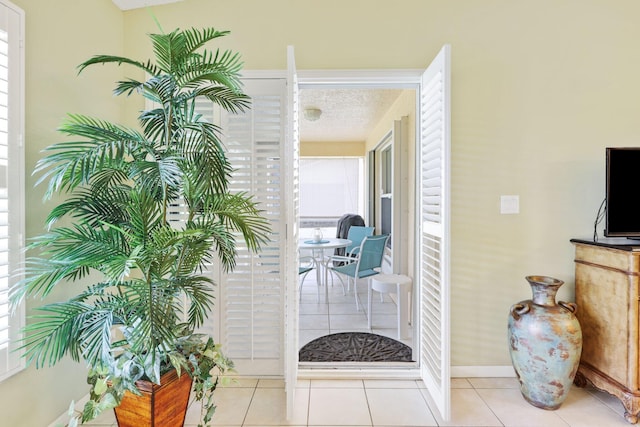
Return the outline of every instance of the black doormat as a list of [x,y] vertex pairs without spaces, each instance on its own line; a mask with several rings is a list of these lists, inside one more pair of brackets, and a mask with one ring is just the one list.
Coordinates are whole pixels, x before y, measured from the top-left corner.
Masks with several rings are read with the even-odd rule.
[[375,334],[359,332],[346,332],[322,336],[310,342],[301,348],[299,352],[299,361],[304,362],[412,362],[412,349],[403,343],[391,338]]

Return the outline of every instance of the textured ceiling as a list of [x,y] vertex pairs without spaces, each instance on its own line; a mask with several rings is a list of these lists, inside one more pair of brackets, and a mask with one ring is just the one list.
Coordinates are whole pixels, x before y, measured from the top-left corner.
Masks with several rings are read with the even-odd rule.
[[[299,124],[301,141],[327,142],[346,141],[364,141],[370,132],[380,119],[389,109],[401,93],[402,89],[301,89],[300,94],[300,117]],[[304,116],[304,108],[317,108],[323,111],[318,121],[308,121]]]

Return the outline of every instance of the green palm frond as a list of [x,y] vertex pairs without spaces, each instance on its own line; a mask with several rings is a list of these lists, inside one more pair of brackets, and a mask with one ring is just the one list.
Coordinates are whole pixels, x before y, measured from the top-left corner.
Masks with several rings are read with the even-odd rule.
[[162,205],[155,199],[153,193],[145,192],[133,191],[129,194],[130,198],[129,204],[126,207],[129,220],[128,227],[131,243],[137,245],[145,245],[149,240],[154,230],[165,226],[165,224],[161,209]]
[[101,310],[94,308],[82,316],[79,330],[78,341],[85,345],[82,349],[82,356],[90,366],[96,366],[98,363],[107,361],[113,358],[111,342],[112,334],[112,327],[114,323],[114,310],[110,307]]
[[47,258],[33,256],[25,261],[24,267],[20,269],[20,273],[26,277],[10,289],[10,297],[12,306],[15,307],[20,301],[28,296],[37,297],[45,297],[53,290],[55,286],[67,279],[79,279],[88,275],[90,271],[88,267],[83,265],[72,265]]
[[214,282],[209,277],[192,275],[176,279],[178,287],[183,291],[189,302],[188,307],[188,325],[194,325],[196,328],[202,325],[208,314],[213,307],[213,303],[214,297],[211,289]]
[[152,77],[144,83],[144,93],[149,94],[148,97],[156,102],[166,108],[168,103],[175,103],[176,99],[175,99],[179,94],[179,88],[175,80],[175,76],[168,74],[162,74]]
[[110,55],[96,55],[78,66],[78,74],[85,70],[88,66],[98,64],[116,63],[117,65],[126,64],[132,65],[152,75],[156,75],[159,71],[157,66],[153,64],[150,60],[145,63],[133,60],[125,57]]
[[247,110],[251,104],[251,98],[243,93],[224,87],[215,87],[207,86],[205,87],[195,89],[193,93],[194,96],[204,96],[212,102],[220,106],[231,113],[236,114]]
[[132,165],[131,170],[131,178],[135,180],[138,185],[150,189],[157,189],[153,192],[161,191],[166,188],[170,188],[179,189],[182,181],[182,171],[179,165],[179,159],[174,157],[165,157],[152,161],[140,161]]
[[270,230],[270,226],[268,220],[262,215],[263,213],[251,196],[244,192],[232,194],[222,194],[207,200],[207,202],[211,203],[209,208],[214,212],[229,230],[240,231],[250,250],[256,251],[260,249],[262,245],[268,241],[268,234]]
[[177,337],[174,333],[174,325],[178,322],[177,315],[181,311],[175,300],[176,293],[174,284],[166,280],[158,280],[151,283],[136,282],[136,286],[129,286],[126,290],[126,295],[130,302],[128,324],[132,326],[127,329],[127,339],[132,352],[140,354],[159,348],[168,350]]
[[181,31],[185,39],[185,50],[188,52],[194,52],[205,45],[211,40],[229,35],[230,31],[220,31],[213,28],[205,28],[201,29],[194,28]]
[[192,56],[183,64],[183,68],[177,78],[178,83],[181,88],[195,88],[200,86],[204,82],[213,82],[217,84],[239,92],[242,86],[241,80],[239,78],[239,73],[242,68],[242,63],[238,54],[230,51],[221,51],[217,50],[213,52],[204,51],[202,55]]
[[131,79],[119,81],[113,91],[115,95],[121,95],[123,94],[128,96],[136,92],[143,92],[145,87],[145,82],[143,82]]
[[169,74],[173,74],[180,71],[176,67],[179,63],[183,61],[185,56],[190,53],[185,49],[186,45],[186,40],[179,30],[176,30],[167,34],[150,34],[149,36],[152,42],[153,51],[156,59],[158,68],[163,72]]
[[154,108],[156,109],[146,110],[142,112],[139,118],[142,127],[145,135],[149,140],[156,141],[165,141],[162,136],[167,129],[165,109],[159,108]]
[[140,133],[103,121],[80,115],[71,115],[61,128],[62,132],[72,136],[84,137],[89,140],[70,142],[63,142],[52,145],[45,150],[52,153],[38,161],[34,173],[42,173],[42,177],[36,182],[39,184],[48,180],[49,184],[46,193],[46,198],[50,198],[57,191],[71,191],[79,185],[87,184],[95,172],[121,164],[125,161],[126,156],[134,154],[144,139]]
[[123,207],[131,189],[119,187],[121,186],[110,187],[106,185],[102,185],[99,190],[83,188],[77,191],[65,201],[52,209],[46,220],[48,230],[58,221],[65,216],[68,216],[82,222],[86,222],[89,227],[98,227],[105,222],[117,224],[127,219],[126,212]]
[[58,284],[68,280],[77,280],[87,276],[91,270],[99,271],[111,280],[117,280],[128,275],[133,263],[130,255],[129,244],[122,233],[112,228],[95,229],[77,224],[72,227],[59,227],[33,240],[28,247],[40,250],[40,257],[32,257],[28,259],[23,270],[25,277],[12,290],[13,298],[28,296],[35,296],[46,297]]
[[29,325],[25,328],[27,335],[21,348],[25,350],[25,356],[30,363],[35,362],[36,367],[52,366],[66,355],[70,356],[78,362],[82,354],[80,335],[83,314],[93,310],[91,306],[79,302],[71,301],[72,302],[56,303],[43,306],[38,309],[42,314],[31,316],[36,322]]
[[218,31],[212,28],[177,30],[167,34],[151,34],[150,37],[152,41],[153,49],[159,68],[168,73],[177,74],[190,57],[198,56],[197,51],[208,42],[216,38],[222,37],[228,34],[228,31]]

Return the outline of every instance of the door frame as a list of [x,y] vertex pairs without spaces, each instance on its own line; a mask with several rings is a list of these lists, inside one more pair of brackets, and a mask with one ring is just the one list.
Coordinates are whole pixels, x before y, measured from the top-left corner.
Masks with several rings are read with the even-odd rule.
[[[334,88],[365,89],[412,89],[416,91],[416,117],[419,113],[419,93],[423,69],[392,69],[388,70],[297,70],[299,90],[310,89]],[[420,367],[417,362],[406,366],[400,366],[396,363],[378,367],[365,366],[361,367],[342,367],[336,370],[335,366],[324,368],[325,367],[298,368],[298,378],[313,379],[332,379],[351,378],[355,376],[359,378],[386,379],[394,378],[401,379],[420,379]],[[414,327],[414,351],[420,353],[419,337],[418,330]],[[413,313],[419,313],[417,304],[418,298],[414,298]],[[419,135],[419,120],[416,119],[416,136]],[[419,354],[414,358],[420,361]],[[413,254],[407,256],[416,256],[416,250]],[[413,265],[418,265],[416,260]]]

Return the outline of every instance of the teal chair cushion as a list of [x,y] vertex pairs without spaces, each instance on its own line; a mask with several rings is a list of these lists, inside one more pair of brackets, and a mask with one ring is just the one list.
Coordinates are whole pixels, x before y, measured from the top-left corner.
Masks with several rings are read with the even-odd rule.
[[308,272],[312,270],[314,268],[310,267],[299,267],[299,274],[303,274]]
[[[356,273],[357,263],[353,261],[352,263],[337,267],[334,267],[333,270],[339,273],[341,273],[351,277],[355,277]],[[378,271],[371,269],[362,270],[357,272],[357,278],[361,278],[368,277],[373,275],[378,274]]]

